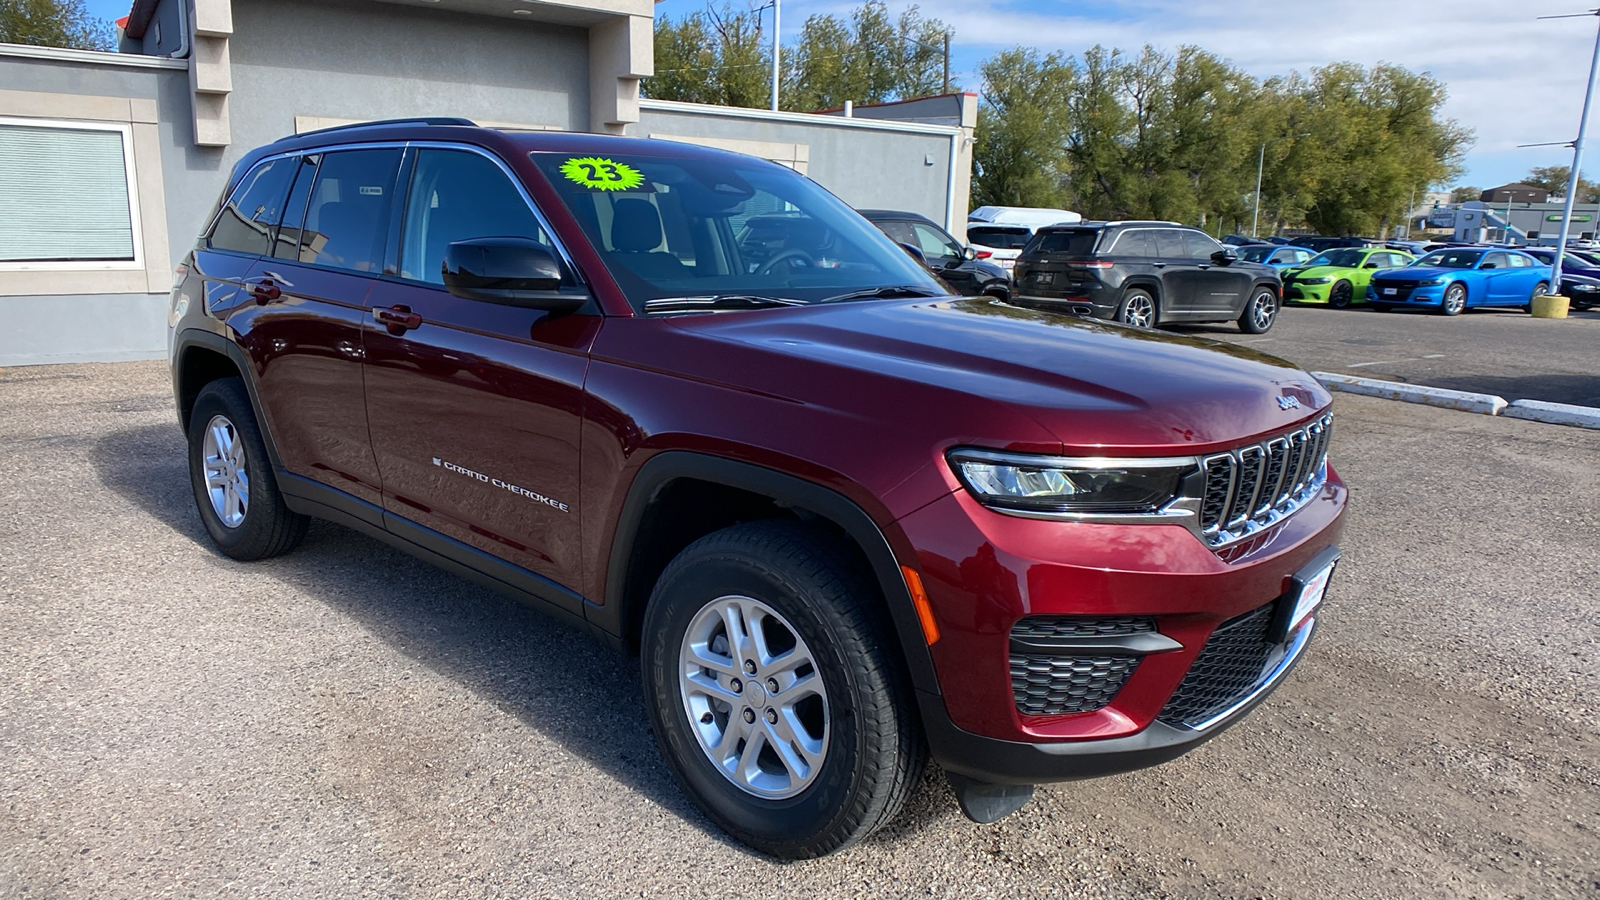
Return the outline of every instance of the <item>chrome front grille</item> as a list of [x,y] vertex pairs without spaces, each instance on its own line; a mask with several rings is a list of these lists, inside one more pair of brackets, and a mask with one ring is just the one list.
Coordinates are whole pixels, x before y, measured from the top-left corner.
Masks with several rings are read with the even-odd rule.
[[1205,493],[1200,508],[1203,539],[1214,548],[1236,542],[1282,520],[1309,501],[1326,481],[1326,458],[1331,432],[1331,414],[1287,434],[1203,459]]

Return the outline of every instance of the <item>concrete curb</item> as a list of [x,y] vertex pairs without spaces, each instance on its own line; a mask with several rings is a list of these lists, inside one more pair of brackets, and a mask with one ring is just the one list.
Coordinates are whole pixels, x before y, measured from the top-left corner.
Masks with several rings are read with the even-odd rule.
[[1600,430],[1600,409],[1582,406],[1534,400],[1515,400],[1500,414],[1506,417],[1531,420],[1545,423],[1581,427]]
[[1325,372],[1311,372],[1312,376],[1330,390],[1359,394],[1489,415],[1497,415],[1509,405],[1507,400],[1499,396],[1414,385]]

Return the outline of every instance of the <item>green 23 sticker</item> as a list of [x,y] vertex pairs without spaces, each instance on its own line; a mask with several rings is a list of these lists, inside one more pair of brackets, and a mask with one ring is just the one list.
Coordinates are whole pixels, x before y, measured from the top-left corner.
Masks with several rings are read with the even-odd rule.
[[601,190],[628,190],[639,187],[643,181],[642,173],[630,166],[607,158],[591,157],[577,157],[566,160],[561,167],[561,172],[570,180],[587,188]]

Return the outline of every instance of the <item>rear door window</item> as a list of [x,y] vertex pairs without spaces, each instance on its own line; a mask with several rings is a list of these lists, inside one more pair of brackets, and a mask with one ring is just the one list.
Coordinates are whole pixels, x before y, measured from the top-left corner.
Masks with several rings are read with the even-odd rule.
[[284,203],[297,167],[295,158],[281,158],[255,166],[241,180],[220,212],[207,241],[209,249],[231,251],[251,255],[263,255],[269,252],[273,235],[282,218]]
[[293,185],[286,204],[284,216],[272,248],[272,257],[299,261],[303,224],[310,195],[315,179],[320,155],[310,155],[299,158]]
[[314,184],[306,214],[300,258],[304,261],[351,271],[374,273],[382,271],[390,211],[401,154],[398,148],[330,152],[325,155]]
[[1178,229],[1161,228],[1149,230],[1156,245],[1157,255],[1162,258],[1173,259],[1187,258],[1183,240],[1183,232]]
[[1504,269],[1509,267],[1509,255],[1503,252],[1492,252],[1487,254],[1480,268],[1487,269],[1491,268],[1498,269]]
[[1063,230],[1040,232],[1030,250],[1041,253],[1060,253],[1078,257],[1087,257],[1093,254],[1099,234],[1097,230]]

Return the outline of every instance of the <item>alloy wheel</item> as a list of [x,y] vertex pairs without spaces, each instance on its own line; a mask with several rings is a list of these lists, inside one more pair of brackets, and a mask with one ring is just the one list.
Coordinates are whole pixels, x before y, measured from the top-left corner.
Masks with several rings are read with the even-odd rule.
[[1250,312],[1252,321],[1258,330],[1263,331],[1269,329],[1274,320],[1277,312],[1277,301],[1274,295],[1268,291],[1259,291],[1252,300]]
[[206,426],[202,452],[206,489],[213,510],[222,524],[229,528],[238,528],[243,522],[249,506],[249,480],[246,451],[233,423],[224,415],[215,415]]
[[1153,299],[1143,294],[1133,294],[1126,300],[1122,316],[1122,322],[1135,327],[1144,328],[1150,328],[1154,324],[1155,310]]
[[679,681],[684,710],[702,751],[722,775],[744,792],[763,799],[782,799],[798,795],[814,782],[826,759],[829,734],[829,708],[826,690],[811,651],[792,624],[767,604],[746,596],[730,595],[715,599],[696,613],[685,633],[680,652]]

